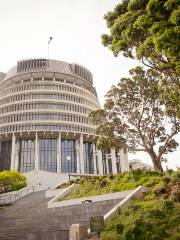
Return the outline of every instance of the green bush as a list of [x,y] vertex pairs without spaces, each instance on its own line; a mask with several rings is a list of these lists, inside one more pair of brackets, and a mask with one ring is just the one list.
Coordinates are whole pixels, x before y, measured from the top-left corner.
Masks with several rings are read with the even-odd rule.
[[124,229],[124,225],[120,223],[118,223],[115,225],[116,231],[118,234],[122,234]]
[[18,190],[27,186],[26,179],[26,177],[16,171],[3,171],[1,172],[0,173],[0,193],[6,193],[4,192],[14,191]]
[[[162,198],[159,196],[153,195],[153,188],[144,198],[143,200],[133,199],[129,208],[121,212],[116,214],[106,225],[105,231],[102,234],[103,238],[100,239],[105,240],[110,240],[110,236],[115,236],[115,238],[112,237],[111,239],[127,240],[180,240],[179,227],[180,229],[180,206],[178,202],[171,200],[171,196],[169,194],[167,199]],[[171,188],[167,190],[171,192]],[[171,186],[172,180],[169,185]]]
[[71,195],[71,198],[87,197],[90,196],[107,193],[114,192],[124,191],[134,189],[140,185],[146,187],[152,187],[156,185],[164,186],[164,183],[162,179],[163,175],[161,172],[149,170],[141,169],[136,169],[138,170],[133,170],[121,174],[119,173],[115,175],[109,174],[111,175],[106,176],[94,177],[86,177],[79,180],[79,184],[81,185],[79,190],[75,190]]
[[175,233],[171,238],[171,240],[180,240],[180,234],[179,233]]
[[103,240],[121,240],[122,239],[119,234],[118,234],[115,232],[105,232],[101,233],[101,235],[100,239]]

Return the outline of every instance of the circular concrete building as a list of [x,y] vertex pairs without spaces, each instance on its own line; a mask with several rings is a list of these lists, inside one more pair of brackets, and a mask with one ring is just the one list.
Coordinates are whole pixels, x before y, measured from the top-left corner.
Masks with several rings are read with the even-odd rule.
[[43,177],[51,176],[47,173],[52,173],[62,175],[62,173],[85,174],[103,174],[108,172],[107,168],[113,169],[112,162],[108,168],[104,160],[100,151],[96,151],[96,147],[97,136],[95,132],[95,127],[91,123],[88,116],[90,112],[99,109],[100,105],[98,100],[96,91],[93,85],[93,78],[91,73],[85,68],[76,64],[70,64],[62,61],[42,59],[31,59],[17,62],[17,65],[8,71],[7,74],[0,73],[0,171],[5,170],[14,169],[25,174],[29,174],[33,180],[36,176],[31,173],[47,174]]

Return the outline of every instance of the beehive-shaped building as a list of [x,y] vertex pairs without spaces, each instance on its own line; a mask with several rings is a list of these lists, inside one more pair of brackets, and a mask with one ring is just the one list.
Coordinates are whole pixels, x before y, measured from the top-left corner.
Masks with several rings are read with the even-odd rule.
[[[6,73],[0,73],[0,171],[5,170],[14,169],[25,174],[34,171],[37,173],[39,171],[58,174],[68,173],[79,174],[102,174],[107,173],[109,168],[106,159],[103,160],[101,152],[96,150],[96,146],[97,136],[95,130],[89,119],[89,113],[100,108],[96,91],[93,85],[93,78],[91,73],[85,68],[77,64],[70,64],[62,61],[43,59],[32,59],[19,61],[16,65]],[[114,171],[113,165],[112,157],[110,167],[113,173]],[[115,172],[119,171],[116,168]]]

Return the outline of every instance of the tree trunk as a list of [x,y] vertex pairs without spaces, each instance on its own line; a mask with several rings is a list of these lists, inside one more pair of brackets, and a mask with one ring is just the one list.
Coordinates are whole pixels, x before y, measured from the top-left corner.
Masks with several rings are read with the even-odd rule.
[[160,159],[158,157],[154,151],[155,150],[152,149],[148,150],[148,154],[149,154],[152,160],[153,164],[155,170],[158,170],[163,172],[163,170]]

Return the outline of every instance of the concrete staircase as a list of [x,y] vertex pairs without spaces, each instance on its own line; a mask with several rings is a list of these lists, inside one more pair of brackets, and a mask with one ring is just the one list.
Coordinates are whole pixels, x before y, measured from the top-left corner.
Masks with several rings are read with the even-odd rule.
[[21,199],[16,202],[11,206],[0,209],[0,240],[65,240],[69,239],[69,228],[71,224],[77,223],[81,223],[86,224],[89,228],[89,218],[92,216],[96,216],[103,215],[107,212],[121,200],[119,199],[111,200],[93,203],[83,203],[79,205],[47,209],[47,199],[45,199],[45,191],[40,192],[36,192]]

